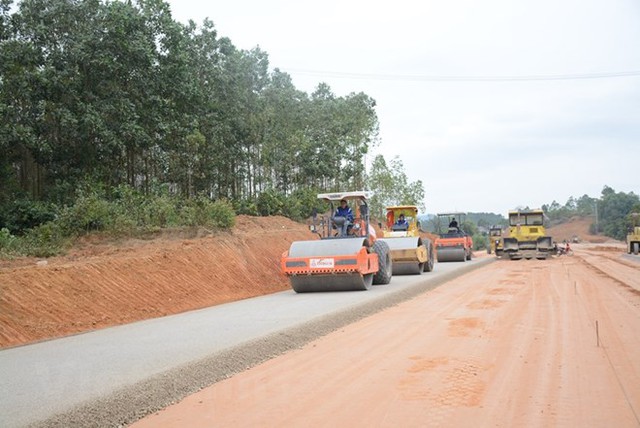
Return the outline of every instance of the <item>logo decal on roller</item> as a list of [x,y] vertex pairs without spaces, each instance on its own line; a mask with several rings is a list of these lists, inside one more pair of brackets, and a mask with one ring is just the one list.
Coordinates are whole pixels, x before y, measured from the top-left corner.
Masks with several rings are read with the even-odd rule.
[[333,268],[335,263],[333,258],[324,258],[322,259],[310,259],[310,267],[313,268]]

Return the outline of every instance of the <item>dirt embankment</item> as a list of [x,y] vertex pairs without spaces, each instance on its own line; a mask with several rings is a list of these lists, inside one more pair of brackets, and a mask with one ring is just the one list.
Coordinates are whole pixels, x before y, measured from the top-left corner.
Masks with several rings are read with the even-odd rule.
[[559,242],[568,241],[573,242],[574,238],[577,238],[579,242],[600,243],[611,242],[616,242],[615,240],[603,235],[594,235],[589,232],[591,226],[596,220],[592,217],[572,217],[569,221],[547,228],[548,234],[553,237],[554,241]]
[[0,265],[0,347],[12,346],[50,338],[182,312],[287,289],[289,285],[279,268],[281,254],[288,249],[292,241],[315,239],[305,226],[282,217],[257,217],[239,216],[232,231],[215,233],[201,238],[188,239],[164,238],[147,241],[130,241],[116,245],[93,245],[73,251],[68,255],[43,261],[31,260],[18,260]]

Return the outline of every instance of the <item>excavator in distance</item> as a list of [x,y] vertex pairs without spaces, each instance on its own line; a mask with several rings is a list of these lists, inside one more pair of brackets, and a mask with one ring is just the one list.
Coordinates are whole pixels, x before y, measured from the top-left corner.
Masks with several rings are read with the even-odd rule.
[[[295,241],[281,257],[281,270],[287,276],[294,291],[298,293],[308,292],[368,290],[372,285],[387,284],[391,281],[393,268],[389,245],[377,238],[374,228],[370,224],[367,200],[372,196],[372,192],[362,191],[320,194],[316,196],[330,204],[331,213],[326,219],[323,215],[318,223],[317,215],[309,229],[320,236],[320,240]],[[351,204],[353,218],[337,215],[336,206],[343,200]]]

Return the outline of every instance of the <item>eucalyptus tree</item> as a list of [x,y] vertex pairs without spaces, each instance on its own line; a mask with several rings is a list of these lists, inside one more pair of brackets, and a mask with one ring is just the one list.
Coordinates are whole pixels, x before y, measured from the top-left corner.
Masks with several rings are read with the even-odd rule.
[[0,97],[2,120],[2,144],[7,146],[7,159],[19,169],[20,187],[34,198],[44,196],[47,183],[78,172],[89,157],[78,146],[78,122],[74,111],[77,105],[78,90],[81,85],[78,67],[68,67],[67,63],[77,64],[78,47],[82,40],[82,34],[96,14],[97,2],[88,2],[81,7],[64,0],[24,0],[9,19],[7,12],[8,3],[3,2],[3,36],[0,47],[1,77]]
[[263,109],[263,142],[260,162],[263,172],[261,176],[259,190],[273,187],[287,195],[298,188],[309,184],[308,177],[304,176],[305,165],[313,161],[304,155],[306,147],[310,144],[305,132],[309,118],[309,96],[304,92],[296,89],[289,75],[276,68],[271,74],[269,82],[262,95]]
[[406,175],[402,161],[397,157],[393,158],[388,164],[383,155],[377,155],[374,159],[367,177],[367,182],[370,190],[374,191],[374,195],[370,203],[372,216],[383,216],[385,211],[385,207],[396,205],[416,205],[420,210],[424,210],[424,204],[423,202],[425,194],[423,184],[421,180],[410,182]]
[[342,118],[343,134],[343,142],[346,154],[342,173],[352,178],[351,187],[358,189],[362,189],[365,184],[365,157],[370,150],[377,145],[379,128],[377,116],[375,109],[375,100],[362,92],[357,94],[351,94],[345,98],[342,106],[343,114]]

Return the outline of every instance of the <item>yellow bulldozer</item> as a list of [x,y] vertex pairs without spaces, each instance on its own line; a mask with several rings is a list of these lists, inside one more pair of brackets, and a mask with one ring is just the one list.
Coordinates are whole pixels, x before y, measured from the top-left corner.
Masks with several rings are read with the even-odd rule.
[[393,265],[393,275],[404,274],[419,274],[432,271],[434,267],[434,249],[431,240],[421,237],[419,232],[418,207],[411,205],[386,207],[386,225],[379,224],[383,231],[383,238],[378,238],[389,246]]
[[503,242],[504,246],[503,251],[511,260],[526,259],[546,259],[551,256],[554,247],[552,238],[546,235],[544,224],[544,212],[540,209],[533,209],[529,210],[517,210],[509,211],[508,215],[509,219],[509,236],[503,238]]

